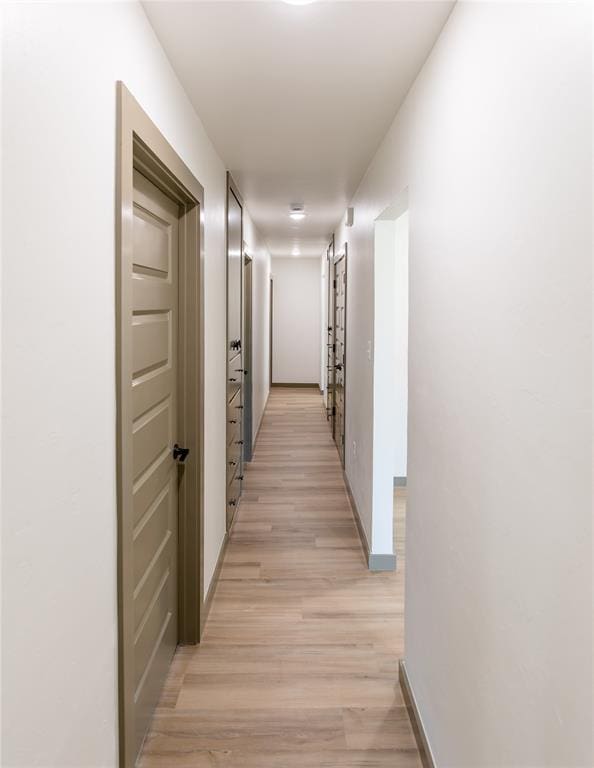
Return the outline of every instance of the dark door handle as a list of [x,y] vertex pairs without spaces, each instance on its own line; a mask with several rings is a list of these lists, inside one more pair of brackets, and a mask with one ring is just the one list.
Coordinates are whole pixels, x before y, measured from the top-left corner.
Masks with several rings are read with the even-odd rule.
[[237,422],[237,420],[229,420],[229,424],[236,424]]
[[232,340],[230,343],[230,348],[233,350],[237,350],[241,349],[241,340],[237,339],[238,340]]
[[180,463],[184,463],[190,451],[190,448],[182,448],[176,443],[173,448],[173,459]]
[[336,364],[335,367],[336,370],[342,370],[342,364]]

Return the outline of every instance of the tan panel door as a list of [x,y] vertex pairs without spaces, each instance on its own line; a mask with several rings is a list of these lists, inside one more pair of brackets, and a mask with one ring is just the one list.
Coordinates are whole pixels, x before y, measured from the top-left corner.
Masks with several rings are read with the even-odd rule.
[[134,176],[134,247],[131,279],[133,300],[132,329],[132,421],[128,426],[131,432],[133,457],[133,524],[132,541],[124,543],[123,552],[133,560],[134,586],[132,600],[134,615],[134,715],[135,755],[139,751],[177,644],[177,600],[178,469],[173,453],[177,429],[176,390],[177,380],[178,288],[178,206],[136,170]]
[[346,370],[346,257],[344,256],[335,263],[334,272],[335,299],[334,318],[334,342],[335,346],[334,355],[334,406],[335,410],[334,421],[334,436],[343,466],[345,461],[345,392]]

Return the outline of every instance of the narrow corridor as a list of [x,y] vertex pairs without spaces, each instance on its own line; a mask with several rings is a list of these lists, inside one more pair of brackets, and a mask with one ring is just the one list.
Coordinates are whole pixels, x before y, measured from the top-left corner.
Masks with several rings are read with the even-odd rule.
[[[403,559],[396,573],[372,573],[367,570],[344,485],[340,463],[327,424],[320,395],[314,389],[272,389],[252,462],[246,470],[245,489],[201,646],[179,649],[140,761],[141,768],[200,768],[207,766],[230,768],[420,768],[420,761],[398,683],[398,660],[403,654]],[[402,497],[396,499],[397,536],[403,531]]]

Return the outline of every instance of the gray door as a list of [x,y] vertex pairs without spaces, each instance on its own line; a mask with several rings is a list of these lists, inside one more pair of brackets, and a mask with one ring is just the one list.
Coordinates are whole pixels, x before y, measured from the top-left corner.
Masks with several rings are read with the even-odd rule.
[[228,192],[227,251],[227,263],[228,361],[227,404],[227,530],[231,525],[240,499],[241,491],[243,452],[243,377],[244,373],[243,356],[242,323],[243,246],[242,235],[242,204],[229,185]]
[[122,427],[130,431],[132,450],[133,527],[130,540],[123,542],[122,552],[133,572],[134,648],[134,721],[135,755],[139,751],[177,644],[178,468],[173,456],[177,425],[178,249],[178,205],[165,195],[143,176],[134,171],[133,265],[130,277],[133,301],[132,324],[132,377],[131,381],[132,421]]
[[345,408],[346,404],[345,393],[346,371],[346,254],[335,262],[334,269],[334,396],[334,437],[343,466],[345,461]]

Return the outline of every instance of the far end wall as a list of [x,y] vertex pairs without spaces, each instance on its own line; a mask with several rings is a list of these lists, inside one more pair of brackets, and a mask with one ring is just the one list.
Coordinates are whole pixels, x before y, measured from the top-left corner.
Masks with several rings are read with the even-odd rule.
[[320,370],[320,330],[321,318],[320,295],[320,262],[318,258],[276,257],[272,259],[273,293],[273,384],[319,384]]

